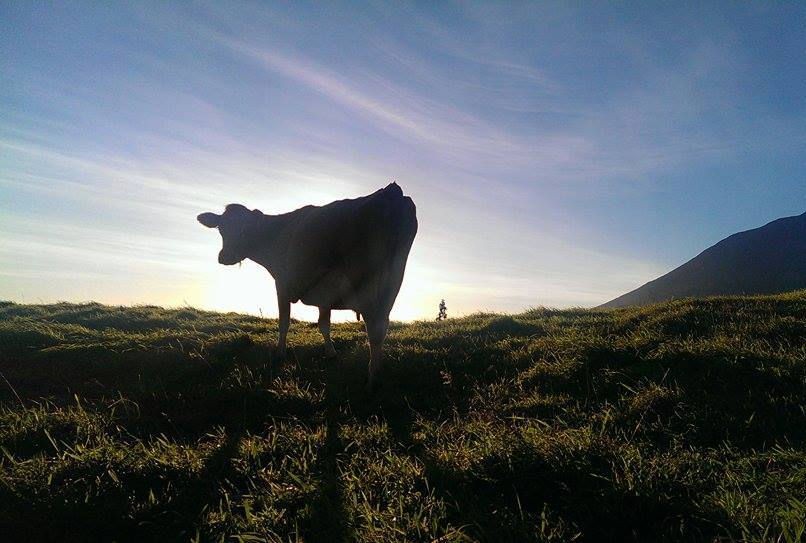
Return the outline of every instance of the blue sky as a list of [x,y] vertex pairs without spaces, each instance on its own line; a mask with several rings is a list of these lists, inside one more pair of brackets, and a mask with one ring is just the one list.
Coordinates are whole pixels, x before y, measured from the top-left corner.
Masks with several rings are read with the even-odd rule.
[[[275,314],[273,282],[254,264],[228,268],[217,265],[218,236],[195,223],[195,214],[237,202],[272,213],[368,193],[395,180],[416,200],[421,227],[393,319],[432,318],[442,297],[453,315],[481,310],[516,311],[535,306],[589,306],[599,304],[671,269],[727,235],[806,210],[806,7],[801,3],[440,3],[190,3],[53,3],[11,1],[0,4],[0,297],[29,303],[63,300],[180,305]],[[310,319],[311,311],[298,306],[293,315]]]

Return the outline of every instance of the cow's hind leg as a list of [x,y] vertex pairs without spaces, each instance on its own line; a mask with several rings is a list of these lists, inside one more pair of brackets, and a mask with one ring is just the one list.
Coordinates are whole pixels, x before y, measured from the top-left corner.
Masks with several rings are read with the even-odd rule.
[[318,323],[319,329],[324,339],[325,345],[325,354],[330,357],[336,356],[336,351],[330,336],[330,321],[331,313],[330,309],[320,307],[319,312],[319,318]]
[[281,360],[286,358],[286,351],[287,335],[290,324],[290,302],[286,296],[278,290],[278,300],[279,322],[279,331],[277,349],[278,356]]
[[367,386],[370,391],[375,390],[379,384],[382,367],[382,349],[388,328],[389,322],[388,315],[371,316],[364,314],[365,324],[370,346],[370,359],[368,371],[368,379]]

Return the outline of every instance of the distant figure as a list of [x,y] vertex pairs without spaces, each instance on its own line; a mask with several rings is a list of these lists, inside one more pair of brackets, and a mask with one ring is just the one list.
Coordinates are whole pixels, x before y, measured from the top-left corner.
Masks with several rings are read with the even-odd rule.
[[290,324],[290,304],[301,300],[305,304],[319,307],[319,325],[328,355],[336,355],[330,336],[330,315],[332,309],[350,309],[364,319],[370,345],[368,388],[376,387],[381,367],[382,346],[388,329],[390,312],[402,282],[408,255],[418,228],[415,205],[395,182],[386,187],[364,197],[341,200],[322,206],[309,205],[282,215],[266,215],[256,209],[250,210],[239,204],[229,204],[222,215],[209,212],[198,215],[197,220],[206,227],[218,229],[224,243],[217,260],[223,265],[232,265],[248,258],[264,267],[275,278],[279,311],[278,354],[285,357],[287,332]]
[[439,321],[447,319],[447,309],[444,298],[442,299],[439,305],[439,312],[437,317],[436,320]]

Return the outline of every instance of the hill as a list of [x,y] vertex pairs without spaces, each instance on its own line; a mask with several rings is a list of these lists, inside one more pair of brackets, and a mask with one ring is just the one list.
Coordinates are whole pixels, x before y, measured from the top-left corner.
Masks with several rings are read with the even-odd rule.
[[0,304],[0,530],[6,541],[478,541],[800,541],[806,524],[806,291],[777,296],[691,299],[649,307],[612,310],[534,310],[515,316],[480,314],[458,320],[392,325],[388,346],[386,384],[375,398],[362,392],[368,350],[359,322],[334,325],[337,360],[324,359],[316,324],[293,323],[289,361],[270,363],[278,323],[250,316],[148,307]]
[[732,235],[704,251],[694,258],[670,272],[638,288],[602,305],[601,307],[623,307],[633,305],[644,305],[687,297],[752,294],[771,294],[806,288],[806,212],[802,215],[778,219],[761,227]]

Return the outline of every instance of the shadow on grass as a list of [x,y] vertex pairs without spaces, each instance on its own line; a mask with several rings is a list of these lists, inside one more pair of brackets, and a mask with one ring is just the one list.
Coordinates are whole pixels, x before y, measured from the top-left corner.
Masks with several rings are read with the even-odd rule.
[[[338,542],[351,540],[351,533],[343,499],[344,489],[339,471],[338,458],[345,450],[340,435],[343,402],[331,379],[325,386],[325,441],[314,468],[315,472],[319,474],[320,480],[319,490],[315,500],[311,505],[310,526],[303,530],[306,541],[319,542]],[[332,376],[336,371],[331,368],[327,373]]]

